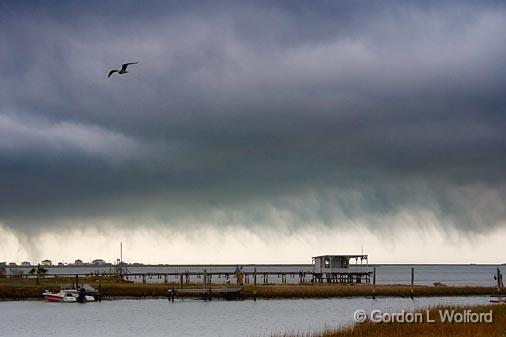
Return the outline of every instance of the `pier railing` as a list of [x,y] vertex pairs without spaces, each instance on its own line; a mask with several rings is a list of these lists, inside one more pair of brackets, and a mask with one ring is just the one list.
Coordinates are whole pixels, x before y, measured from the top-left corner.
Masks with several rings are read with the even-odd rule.
[[[44,278],[52,278],[56,277],[65,278],[98,277],[120,277],[126,281],[132,281],[135,283],[165,283],[163,284],[175,283],[180,285],[199,284],[205,283],[210,284],[249,284],[255,282],[259,284],[295,284],[318,283],[326,282],[333,283],[369,283],[372,272],[364,271],[357,271],[352,268],[343,270],[335,271],[324,273],[318,273],[310,271],[264,271],[266,270],[254,271],[224,272],[225,271],[192,271],[170,272],[141,272],[137,273],[133,272],[121,276],[114,273],[45,273]],[[35,278],[35,276],[27,275],[21,277],[30,278]]]

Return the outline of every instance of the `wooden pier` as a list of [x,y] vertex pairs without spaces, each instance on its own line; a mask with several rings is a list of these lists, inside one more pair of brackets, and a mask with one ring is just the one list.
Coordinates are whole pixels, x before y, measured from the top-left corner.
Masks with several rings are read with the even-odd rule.
[[120,277],[126,281],[139,281],[144,284],[149,283],[157,283],[170,284],[175,282],[179,284],[180,288],[186,285],[198,283],[217,284],[230,284],[240,281],[239,283],[248,284],[255,282],[262,284],[283,284],[328,283],[370,283],[372,272],[366,271],[332,272],[327,273],[305,272],[265,271],[260,272],[248,271],[238,273],[228,272],[185,271],[183,272],[171,272],[161,273],[157,272],[139,273],[130,273],[121,275],[104,273],[100,274],[78,273],[66,274],[68,273],[48,273],[43,276],[47,278],[55,277],[70,278],[91,277]]
[[334,272],[330,273],[313,273],[313,277],[312,282],[316,282],[323,283],[321,282],[336,283],[366,283],[366,284],[370,283],[372,272]]
[[[318,272],[314,271],[275,271],[272,265],[260,267],[249,265],[248,270],[235,273],[227,271],[224,267],[209,266],[213,271],[207,272],[206,266],[193,267],[192,271],[157,272],[131,273],[120,275],[112,273],[86,273],[76,269],[55,273],[47,273],[41,276],[12,274],[8,275],[1,281],[8,286],[0,290],[0,299],[39,298],[41,294],[41,288],[55,290],[58,284],[70,288],[85,287],[86,282],[95,288],[86,290],[113,297],[164,297],[173,300],[177,297],[192,297],[210,300],[214,297],[229,299],[281,298],[370,296],[374,299],[378,296],[400,296],[413,298],[417,296],[450,296],[493,295],[492,302],[503,302],[505,294],[502,284],[498,283],[497,288],[460,286],[448,286],[415,284],[415,267],[407,268],[406,274],[411,276],[409,283],[389,285],[381,284],[377,287],[377,269],[374,265],[371,272],[349,268],[347,272],[335,271]],[[271,271],[265,270],[270,267]]]
[[[25,278],[53,277],[62,278],[75,278],[76,287],[80,277],[115,277],[120,281],[147,284],[157,283],[162,284],[177,284],[179,289],[187,288],[191,284],[240,286],[254,284],[270,285],[275,284],[315,284],[319,283],[370,284],[372,272],[368,268],[367,255],[323,255],[312,258],[313,264],[275,265],[271,264],[259,265],[185,265],[127,265],[123,263],[122,258],[118,259],[118,265],[61,266],[48,266],[43,275],[36,274],[32,272],[34,268],[28,272],[22,269],[15,269],[16,274],[11,270],[10,276]],[[349,262],[354,259],[355,265]],[[357,264],[360,259],[360,266]],[[26,272],[31,275],[24,274]]]
[[242,293],[242,288],[238,287],[230,288],[210,288],[199,288],[177,289],[172,288],[168,290],[169,300],[174,301],[175,298],[184,297],[194,297],[201,298],[205,300],[210,300],[214,297],[222,298],[228,300],[238,300],[243,298]]

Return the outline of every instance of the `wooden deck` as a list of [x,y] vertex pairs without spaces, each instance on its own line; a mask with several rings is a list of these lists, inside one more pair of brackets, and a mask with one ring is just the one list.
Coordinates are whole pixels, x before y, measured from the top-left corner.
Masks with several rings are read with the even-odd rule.
[[177,289],[173,288],[168,290],[169,301],[170,300],[174,301],[174,298],[185,297],[194,297],[201,298],[205,300],[210,300],[215,297],[223,298],[229,300],[235,300],[242,299],[242,288],[238,287],[214,288],[211,287],[207,288],[195,288]]
[[[62,273],[54,274],[48,273],[44,277],[73,277],[106,276],[119,276],[129,280],[141,280],[142,283],[147,283],[147,280],[159,280],[154,283],[160,283],[169,284],[175,282],[181,285],[187,285],[193,283],[212,283],[221,284],[235,282],[238,275],[242,278],[244,284],[249,284],[256,282],[263,284],[285,284],[290,283],[294,284],[317,283],[327,282],[332,283],[370,283],[372,272],[366,271],[355,271],[332,273],[300,272],[279,272],[275,271],[263,272],[244,272],[240,273],[226,272],[208,272],[204,271],[198,272],[194,271],[166,273],[126,273],[122,275],[114,274],[102,274],[98,275],[81,273],[71,274],[66,274]],[[269,280],[275,278],[274,283]]]

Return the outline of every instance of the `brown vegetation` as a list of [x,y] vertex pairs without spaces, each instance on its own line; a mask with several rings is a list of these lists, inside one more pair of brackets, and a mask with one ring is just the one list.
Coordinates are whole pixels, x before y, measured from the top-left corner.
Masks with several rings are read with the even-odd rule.
[[[346,285],[326,284],[286,285],[257,285],[256,292],[256,298],[319,298],[342,297],[371,297],[373,292],[371,285]],[[104,297],[167,297],[172,284],[144,284],[125,282],[116,277],[88,277],[79,279],[79,283],[86,283],[101,291]],[[45,289],[54,291],[59,290],[61,286],[72,286],[75,282],[75,278],[40,278],[38,286],[34,278],[15,278],[11,279],[0,279],[0,299],[15,299],[42,298],[42,293]],[[414,296],[468,296],[497,294],[497,289],[489,287],[445,287],[415,286],[414,291]],[[401,297],[410,297],[410,287],[402,285],[392,285],[390,286],[376,286],[376,296]],[[254,298],[254,285],[246,285],[243,289],[244,298]],[[198,288],[202,285],[185,285],[185,288],[192,287]],[[175,284],[176,289],[180,285]]]
[[[279,285],[257,286],[256,292],[258,298],[319,298],[342,297],[370,297],[373,293],[373,288],[369,285],[339,285],[331,284],[315,285],[310,284],[306,285]],[[414,286],[414,296],[473,296],[497,294],[497,289],[488,287],[446,287]],[[386,286],[376,286],[376,296],[391,297],[409,297],[411,293],[411,286],[399,285],[390,285]],[[245,286],[244,291],[245,297],[253,297],[253,286]],[[506,293],[503,288],[503,294]]]
[[[405,337],[407,336],[414,337],[490,337],[494,336],[501,337],[506,336],[506,305],[491,305],[487,306],[474,307],[472,312],[489,312],[491,309],[493,313],[493,323],[455,323],[441,322],[437,318],[435,323],[424,322],[407,324],[408,323],[379,323],[365,322],[346,329],[335,331],[326,331],[321,333],[295,334],[288,333],[281,335],[276,335],[276,337]],[[446,309],[454,309],[458,312],[462,312],[465,308],[456,308],[442,307],[431,310],[431,317],[435,319],[438,315],[435,310]]]

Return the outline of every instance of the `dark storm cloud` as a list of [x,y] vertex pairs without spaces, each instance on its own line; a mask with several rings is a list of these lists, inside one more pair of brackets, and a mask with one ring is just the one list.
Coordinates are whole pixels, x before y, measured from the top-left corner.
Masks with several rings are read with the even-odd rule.
[[[316,224],[336,227],[344,221],[358,221],[377,231],[387,230],[392,216],[407,213],[416,217],[426,213],[434,224],[469,231],[485,231],[505,224],[506,114],[506,61],[506,7],[499,2],[369,3],[324,2],[250,3],[120,3],[4,3],[0,15],[0,223],[19,230],[45,230],[52,226],[109,219],[122,224],[180,226],[204,224],[251,227],[282,223],[292,229]],[[140,61],[128,75],[106,78],[107,70],[127,61]]]

